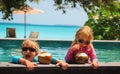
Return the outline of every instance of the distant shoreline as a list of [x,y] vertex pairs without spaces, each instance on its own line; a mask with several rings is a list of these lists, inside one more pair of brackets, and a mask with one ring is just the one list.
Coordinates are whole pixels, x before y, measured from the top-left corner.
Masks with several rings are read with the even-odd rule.
[[[75,26],[73,27],[80,27],[82,26],[74,25],[68,25],[64,24],[66,25],[62,24],[55,24],[51,25],[47,24],[33,24],[27,23],[27,25],[31,25],[42,26],[62,26],[71,27]],[[0,22],[0,24],[9,24],[16,25],[16,24],[20,25],[24,25],[24,23],[17,23],[5,22]]]

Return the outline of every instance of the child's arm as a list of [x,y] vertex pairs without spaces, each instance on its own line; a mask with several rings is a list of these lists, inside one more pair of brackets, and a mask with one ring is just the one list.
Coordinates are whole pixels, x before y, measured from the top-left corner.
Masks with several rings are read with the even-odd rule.
[[66,53],[65,60],[66,62],[71,64],[76,62],[75,61],[74,55],[75,56],[74,52],[80,48],[79,44],[76,44],[72,46],[68,49],[67,55]]
[[72,64],[70,63],[75,63],[74,56],[73,58],[74,55],[73,54],[74,50],[73,52],[74,48],[75,47],[70,47],[68,50],[67,55],[66,53],[65,60],[66,62]]
[[21,63],[25,65],[26,65],[26,66],[29,70],[33,70],[34,68],[37,64],[34,62],[29,61],[23,58],[20,58],[19,61]]
[[73,59],[73,52],[72,54],[71,49],[69,49],[65,57],[65,61],[69,63],[73,63],[74,62]]
[[14,56],[12,59],[12,62],[17,64],[20,63],[26,65],[26,66],[29,70],[33,70],[34,68],[37,64],[33,62],[27,60],[18,56]]
[[91,63],[94,69],[97,69],[99,67],[98,60],[98,59],[95,52],[93,45],[91,44],[92,49],[91,52],[90,56],[91,60]]
[[52,63],[55,64],[57,65],[55,66],[62,66],[62,69],[66,70],[68,66],[68,63],[65,62],[57,59],[53,57],[52,59]]

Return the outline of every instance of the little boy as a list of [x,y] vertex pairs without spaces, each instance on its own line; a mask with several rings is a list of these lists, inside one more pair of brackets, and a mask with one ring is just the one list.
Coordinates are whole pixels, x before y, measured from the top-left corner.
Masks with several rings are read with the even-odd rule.
[[[21,54],[22,52],[23,57],[18,56],[14,56],[12,59],[12,62],[15,63],[20,63],[25,65],[29,70],[33,70],[36,65],[37,67],[37,63],[35,62],[38,62],[38,58],[36,57],[38,54],[39,46],[37,42],[33,40],[29,39],[28,39],[24,40],[24,41],[22,45],[22,49]],[[53,58],[52,57],[52,62],[50,63],[55,64],[58,66],[58,65],[63,66],[61,67],[65,70],[66,68],[67,70],[68,64],[60,60]]]

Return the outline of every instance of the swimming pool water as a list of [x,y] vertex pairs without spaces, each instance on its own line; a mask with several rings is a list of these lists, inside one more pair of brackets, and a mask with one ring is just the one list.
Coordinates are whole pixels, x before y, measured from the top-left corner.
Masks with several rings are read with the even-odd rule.
[[[120,42],[93,42],[94,47],[98,58],[99,62],[120,62],[120,56],[119,58],[120,50]],[[46,41],[38,41],[39,44],[41,48],[39,49],[45,51],[46,51],[52,54],[53,56],[54,57],[55,57],[59,59],[64,60],[64,58],[67,52],[70,45],[71,45],[71,41],[48,41],[44,40]],[[11,62],[11,60],[12,56],[19,55],[21,56],[21,46],[22,40],[0,40],[1,44],[0,42],[0,62]]]

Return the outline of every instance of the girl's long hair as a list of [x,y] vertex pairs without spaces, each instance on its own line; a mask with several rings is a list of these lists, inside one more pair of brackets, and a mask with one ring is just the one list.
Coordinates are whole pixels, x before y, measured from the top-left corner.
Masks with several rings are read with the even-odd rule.
[[73,40],[72,45],[77,44],[78,44],[78,39],[84,37],[82,36],[87,36],[89,41],[93,40],[94,38],[93,39],[93,34],[92,29],[88,26],[84,26],[82,27],[76,32],[74,42]]

